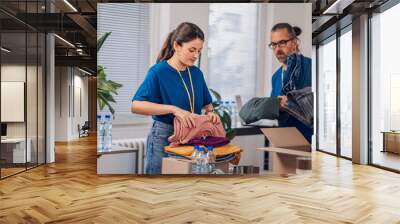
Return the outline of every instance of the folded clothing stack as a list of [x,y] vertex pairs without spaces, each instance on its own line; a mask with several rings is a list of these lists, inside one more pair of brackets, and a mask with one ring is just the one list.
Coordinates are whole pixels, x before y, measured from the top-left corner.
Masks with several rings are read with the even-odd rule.
[[[216,162],[229,162],[236,165],[239,163],[241,151],[240,147],[235,145],[228,144],[223,146],[217,147],[214,148],[213,152],[216,157]],[[167,146],[163,150],[170,156],[178,158],[182,158],[191,159],[191,156],[193,152],[194,148],[193,146],[183,145],[185,146],[179,146],[175,147]]]
[[212,123],[209,117],[204,115],[194,115],[195,128],[185,127],[182,121],[177,117],[174,118],[174,131],[173,135],[168,138],[169,142],[170,142],[170,146],[174,146],[183,145],[187,144],[190,140],[194,139],[195,140],[199,138],[207,136],[220,137],[225,137],[226,134],[221,122],[217,124]]
[[218,147],[226,145],[230,143],[230,140],[225,137],[206,136],[204,137],[196,137],[191,139],[187,144],[188,145],[202,145],[207,146]]

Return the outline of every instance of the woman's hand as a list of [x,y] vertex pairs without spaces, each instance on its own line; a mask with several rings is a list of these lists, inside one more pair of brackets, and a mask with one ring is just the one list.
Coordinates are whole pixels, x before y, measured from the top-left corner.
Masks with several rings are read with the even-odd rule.
[[220,118],[216,113],[212,112],[209,112],[205,115],[208,116],[209,120],[214,124],[219,124],[220,122]]
[[194,114],[190,112],[177,107],[173,107],[172,113],[173,113],[175,117],[177,117],[182,121],[184,126],[187,128],[195,128],[195,122],[194,120],[195,114]]

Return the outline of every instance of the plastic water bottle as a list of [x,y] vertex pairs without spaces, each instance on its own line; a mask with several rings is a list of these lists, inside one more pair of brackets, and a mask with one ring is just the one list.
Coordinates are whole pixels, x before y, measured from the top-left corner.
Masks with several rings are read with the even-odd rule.
[[199,150],[197,161],[198,170],[198,174],[203,174],[204,172],[204,148],[203,148],[200,146],[198,146],[198,152]]
[[104,121],[102,115],[97,115],[97,150],[100,151],[104,150],[105,149],[104,138],[104,134],[105,130]]
[[224,103],[225,102],[220,100],[218,101],[217,101],[220,106],[223,107]]
[[105,149],[107,150],[111,150],[112,146],[112,124],[111,117],[108,113],[106,116],[105,114],[105,122],[104,141]]
[[214,152],[213,153],[214,147],[210,146],[207,146],[208,152],[207,151],[208,160],[209,168],[209,172],[213,172],[215,170],[215,166],[216,158]]
[[199,146],[195,145],[197,146],[194,146],[194,149],[192,155],[192,160],[194,160],[194,163],[192,163],[192,174],[199,174],[200,172],[200,151]]
[[224,105],[229,112],[229,115],[233,116],[232,115],[232,108],[230,102],[231,101],[225,101],[225,104]]
[[111,115],[107,115],[105,116],[106,118],[107,124],[106,128],[107,126],[106,133],[106,137],[108,138],[106,147],[111,150],[112,146],[112,120]]
[[238,113],[237,106],[235,101],[231,101],[232,114],[231,119],[232,117],[232,121],[233,127],[236,127],[237,125],[238,117]]
[[201,147],[202,148],[201,153],[201,160],[200,173],[203,174],[208,174],[209,172],[208,154],[205,150],[205,149]]

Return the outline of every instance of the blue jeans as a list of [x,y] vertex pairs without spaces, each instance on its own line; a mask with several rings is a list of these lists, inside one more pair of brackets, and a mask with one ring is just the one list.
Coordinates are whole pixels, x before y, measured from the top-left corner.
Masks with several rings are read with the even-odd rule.
[[146,159],[146,174],[161,174],[162,160],[163,157],[167,157],[167,155],[164,151],[165,146],[169,145],[168,137],[173,134],[173,125],[164,123],[159,121],[154,121],[153,125],[147,138]]

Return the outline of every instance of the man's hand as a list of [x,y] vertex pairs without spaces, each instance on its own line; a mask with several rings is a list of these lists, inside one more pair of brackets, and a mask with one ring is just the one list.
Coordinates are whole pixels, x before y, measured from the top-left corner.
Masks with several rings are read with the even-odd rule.
[[278,96],[278,98],[280,102],[280,108],[283,108],[287,106],[288,105],[288,101],[287,96]]

